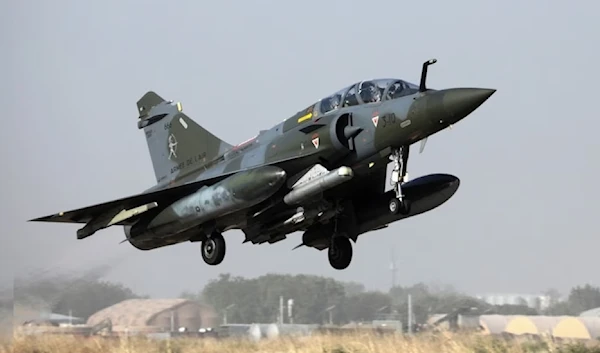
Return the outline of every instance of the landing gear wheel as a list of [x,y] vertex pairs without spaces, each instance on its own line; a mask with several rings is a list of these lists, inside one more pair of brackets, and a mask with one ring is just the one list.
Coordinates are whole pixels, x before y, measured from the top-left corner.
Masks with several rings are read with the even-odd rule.
[[397,214],[401,206],[401,204],[400,200],[396,198],[391,198],[393,199],[390,199],[388,207],[391,214]]
[[331,240],[330,245],[328,249],[328,256],[330,264],[333,268],[338,270],[342,270],[348,267],[351,262],[353,253],[352,245],[350,241],[351,240],[344,236],[334,236]]
[[390,213],[395,215],[396,214],[401,213],[399,214],[405,215],[409,214],[411,209],[409,200],[405,199],[401,200],[397,198],[391,198],[388,205],[389,211]]
[[225,255],[226,249],[226,244],[224,239],[221,233],[215,232],[212,235],[206,239],[202,241],[202,257],[205,262],[209,265],[216,265],[220,264],[223,260]]

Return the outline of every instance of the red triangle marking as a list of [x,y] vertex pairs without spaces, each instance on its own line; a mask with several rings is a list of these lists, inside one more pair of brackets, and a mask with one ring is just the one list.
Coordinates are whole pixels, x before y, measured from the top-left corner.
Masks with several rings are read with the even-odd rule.
[[317,148],[319,147],[319,137],[315,138],[312,141],[312,142],[316,149]]
[[379,116],[376,116],[372,118],[372,121],[375,127],[377,127],[378,123]]

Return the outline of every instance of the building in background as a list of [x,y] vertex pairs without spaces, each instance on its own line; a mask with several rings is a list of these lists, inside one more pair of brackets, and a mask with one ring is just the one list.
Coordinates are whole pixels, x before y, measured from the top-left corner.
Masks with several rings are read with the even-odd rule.
[[213,308],[187,299],[130,299],[101,310],[90,317],[86,323],[90,326],[94,326],[109,318],[113,332],[144,333],[156,332],[193,331],[197,332],[203,328],[211,328],[218,325],[218,317]]
[[551,300],[550,296],[546,295],[534,294],[480,294],[475,297],[482,300],[491,305],[524,305],[537,310],[545,310],[550,306]]
[[598,308],[596,308],[585,311],[579,314],[581,315],[578,316],[583,317],[595,317],[600,318],[600,307]]

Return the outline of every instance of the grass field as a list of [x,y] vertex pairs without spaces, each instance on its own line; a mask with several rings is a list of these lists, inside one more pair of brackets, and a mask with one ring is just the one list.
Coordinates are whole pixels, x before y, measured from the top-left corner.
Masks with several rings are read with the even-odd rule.
[[527,353],[543,352],[564,353],[600,353],[600,341],[580,343],[559,343],[548,341],[538,341],[523,339],[508,340],[486,336],[449,334],[425,334],[410,338],[401,336],[379,336],[368,334],[298,337],[288,337],[254,342],[232,339],[201,339],[181,338],[168,341],[159,341],[141,338],[108,339],[101,337],[88,338],[63,336],[16,337],[10,345],[3,345],[0,352],[8,352],[23,353],[27,352],[44,353],[64,352],[73,353],[79,352],[92,353],[108,352],[115,353],[219,353],[236,352],[285,353],[289,352],[298,353],[374,353],[378,352],[435,353]]

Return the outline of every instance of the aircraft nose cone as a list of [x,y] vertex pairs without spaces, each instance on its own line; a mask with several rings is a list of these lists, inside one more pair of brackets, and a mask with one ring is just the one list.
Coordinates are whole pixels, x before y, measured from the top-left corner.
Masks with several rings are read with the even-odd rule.
[[445,115],[439,118],[445,123],[453,124],[464,118],[476,109],[488,99],[492,95],[497,91],[495,89],[473,88],[454,88],[441,91],[439,92],[443,94],[442,101],[443,108]]

